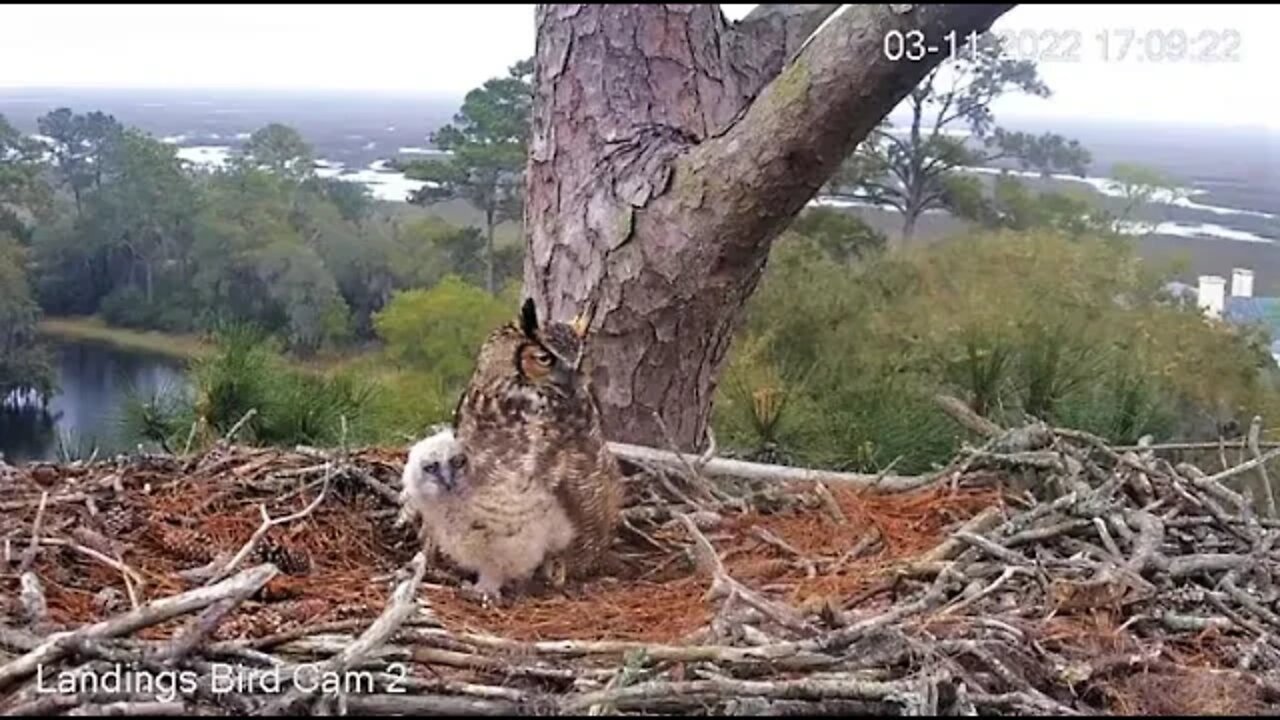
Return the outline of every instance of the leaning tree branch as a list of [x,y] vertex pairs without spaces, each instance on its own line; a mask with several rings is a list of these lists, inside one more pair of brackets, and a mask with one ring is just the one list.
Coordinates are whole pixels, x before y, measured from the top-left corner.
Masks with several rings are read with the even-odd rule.
[[728,36],[730,44],[729,63],[740,75],[740,91],[746,101],[753,98],[804,48],[811,37],[842,5],[838,4],[762,4],[757,6],[744,18],[731,26]]
[[[844,10],[816,35],[800,55],[769,84],[742,117],[724,134],[697,146],[676,162],[673,190],[681,209],[715,221],[718,237],[741,238],[754,245],[765,243],[815,194],[860,141],[942,60],[941,54],[920,61],[890,60],[883,49],[886,32],[921,30],[927,43],[942,45],[944,35],[952,29],[961,35],[985,31],[996,19],[1012,8],[1013,4],[939,5],[855,5]],[[736,182],[724,183],[717,178],[734,178]]]

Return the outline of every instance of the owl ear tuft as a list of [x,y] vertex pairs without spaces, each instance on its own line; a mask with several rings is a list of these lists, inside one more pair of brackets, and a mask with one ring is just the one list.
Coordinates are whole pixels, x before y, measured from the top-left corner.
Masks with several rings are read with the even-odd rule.
[[520,321],[520,325],[523,332],[529,339],[535,339],[538,327],[536,309],[534,302],[532,298],[528,298],[524,302],[521,308]]
[[587,314],[584,312],[575,316],[570,323],[571,329],[578,338],[584,338],[587,332],[590,320]]

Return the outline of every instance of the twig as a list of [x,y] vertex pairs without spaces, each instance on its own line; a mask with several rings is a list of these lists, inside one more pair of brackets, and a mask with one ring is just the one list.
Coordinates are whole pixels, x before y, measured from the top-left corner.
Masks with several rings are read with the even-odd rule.
[[830,572],[835,573],[842,569],[848,562],[860,558],[882,540],[880,529],[872,527],[860,537],[858,541],[851,548],[838,558],[832,566]]
[[97,561],[115,570],[121,574],[128,595],[134,608],[138,606],[136,588],[146,584],[142,576],[136,571],[129,567],[120,560],[112,558],[98,551],[71,541],[59,538],[44,538],[39,541],[41,545],[66,548]]
[[227,432],[224,436],[221,441],[224,446],[229,445],[233,442],[235,435],[241,430],[243,426],[251,420],[258,412],[257,408],[250,408]]
[[108,704],[85,704],[66,712],[68,716],[124,717],[129,716],[168,716],[184,714],[187,709],[186,703],[174,701],[169,702],[155,701],[135,702],[124,701]]
[[752,528],[751,533],[755,538],[792,556],[805,567],[808,577],[816,577],[816,572],[815,562],[787,542],[770,531],[766,528],[757,526]]
[[[1280,518],[1280,513],[1278,513],[1274,491],[1269,479],[1265,462],[1259,462],[1258,470],[1262,485],[1262,491],[1266,504],[1267,516],[1273,518]],[[1256,461],[1262,458],[1259,441],[1262,427],[1262,417],[1254,416],[1251,423],[1247,438],[1249,450]]]
[[443,695],[411,695],[370,694],[346,696],[348,710],[354,714],[378,716],[388,715],[437,716],[480,715],[513,716],[519,712],[519,704],[506,700],[471,698]]
[[273,528],[308,516],[324,500],[330,485],[331,473],[326,475],[324,484],[319,494],[302,510],[289,515],[278,518],[271,518],[266,509],[266,505],[259,505],[262,522],[250,538],[232,558],[227,562],[225,566],[211,576],[209,580],[205,582],[205,586],[209,586],[225,577],[234,571],[255,549],[264,536]]
[[28,546],[22,557],[21,562],[16,572],[20,576],[27,571],[35,560],[39,544],[41,530],[49,495],[47,491],[42,493],[33,524],[31,538]]
[[594,705],[610,704],[619,709],[642,709],[655,699],[691,697],[700,700],[751,697],[764,697],[819,700],[836,699],[877,700],[905,704],[917,695],[914,685],[900,682],[859,681],[853,678],[755,681],[718,678],[714,679],[677,682],[653,681],[616,689],[592,692],[569,697],[560,704],[560,712],[567,714],[577,714]]
[[935,404],[956,422],[972,432],[985,438],[995,438],[1005,432],[1001,426],[977,414],[964,402],[954,397],[943,394],[934,395]]
[[1247,472],[1266,463],[1280,456],[1280,447],[1277,447],[1261,455],[1259,455],[1253,459],[1239,464],[1229,469],[1207,477],[1205,480],[1209,482],[1220,483],[1225,480]]
[[968,598],[959,600],[951,605],[942,608],[936,613],[940,616],[953,614],[975,603],[993,593],[997,590],[1014,575],[1020,573],[1031,574],[1025,568],[1014,566],[1006,568],[996,580],[985,588]]
[[[1241,449],[1246,447],[1246,442],[1242,440],[1227,441],[1221,437],[1218,441],[1200,442],[1179,442],[1143,445],[1116,445],[1111,448],[1117,452],[1140,451],[1164,452],[1187,451],[1209,451],[1221,448]],[[1267,449],[1280,447],[1280,442],[1259,442],[1260,448]],[[1225,466],[1225,454],[1223,460]]]
[[219,601],[206,608],[167,645],[159,649],[150,657],[154,660],[176,662],[187,655],[212,634],[217,627],[250,593],[245,591],[253,588],[247,588],[230,597]]
[[784,627],[798,632],[808,632],[812,630],[797,613],[789,608],[769,600],[743,585],[727,573],[715,549],[688,515],[680,514],[679,519],[694,542],[694,554],[696,563],[701,570],[712,578],[712,584],[708,594],[711,598],[736,595],[749,605]]
[[954,533],[954,537],[1004,562],[1017,566],[1024,567],[1032,564],[1029,559],[1017,552],[1004,547],[984,537],[962,530]]
[[[920,556],[917,561],[921,563],[927,563],[948,560],[965,548],[967,544],[954,533],[944,541],[929,551]],[[984,510],[961,525],[957,532],[976,533],[982,533],[992,530],[999,522],[1001,518],[1001,510],[996,507],[989,507]]]
[[837,524],[845,525],[849,522],[847,518],[833,494],[827,485],[823,482],[817,482],[815,485],[815,491],[822,503],[824,508]]
[[47,600],[41,583],[37,575],[33,572],[28,571],[21,574],[19,579],[20,583],[19,599],[25,620],[28,625],[33,627],[43,622],[47,615]]
[[699,456],[695,458],[679,452],[679,448],[674,439],[660,413],[655,410],[652,415],[662,434],[671,454],[679,459],[683,474],[688,484],[699,491],[707,501],[715,501],[717,496],[710,484],[702,476],[695,463],[705,466],[711,458],[707,456]]
[[251,594],[264,585],[278,572],[274,565],[263,564],[242,572],[214,586],[198,588],[181,594],[153,601],[142,607],[74,631],[54,634],[31,651],[0,667],[0,689],[7,687],[10,683],[34,673],[38,667],[56,661],[80,640],[117,637],[205,607],[218,601],[247,590]]
[[[420,551],[410,563],[411,576],[397,586],[385,610],[371,626],[339,655],[326,661],[316,668],[317,677],[324,677],[331,673],[342,673],[371,654],[390,639],[416,608],[415,598],[426,569],[426,555]],[[287,711],[298,702],[309,699],[318,688],[303,689],[295,685],[285,696],[267,707],[263,714],[272,715]]]
[[525,642],[489,635],[466,633],[453,634],[443,630],[427,629],[408,631],[406,635],[427,642],[436,642],[448,639],[461,641],[477,647],[497,650],[520,655],[546,655],[560,657],[642,654],[654,662],[711,662],[722,664],[768,665],[791,668],[812,668],[832,665],[836,659],[829,656],[798,652],[792,644],[783,643],[771,646],[741,647],[722,645],[675,645],[615,640],[592,641],[584,640],[569,640]]

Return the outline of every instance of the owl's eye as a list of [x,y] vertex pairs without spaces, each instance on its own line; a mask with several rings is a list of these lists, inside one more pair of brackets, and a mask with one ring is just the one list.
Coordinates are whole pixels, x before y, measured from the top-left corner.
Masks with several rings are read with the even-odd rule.
[[427,473],[433,475],[437,475],[440,469],[440,465],[438,461],[433,461],[423,465],[423,470]]
[[545,367],[550,367],[554,360],[553,356],[545,350],[539,350],[534,353],[534,358],[537,363]]

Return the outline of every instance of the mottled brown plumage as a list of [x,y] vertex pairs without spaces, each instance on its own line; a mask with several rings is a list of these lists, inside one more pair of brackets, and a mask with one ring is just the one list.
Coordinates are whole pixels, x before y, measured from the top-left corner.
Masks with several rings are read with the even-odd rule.
[[580,577],[597,569],[612,541],[622,508],[619,464],[606,447],[595,402],[585,378],[578,370],[581,346],[580,328],[560,323],[539,327],[532,301],[525,302],[520,321],[495,330],[480,350],[473,376],[457,408],[454,420],[457,441],[468,459],[468,480],[473,488],[469,507],[474,519],[471,531],[477,545],[520,556],[507,563],[513,572],[495,582],[524,579],[549,561],[551,576],[563,574]]

